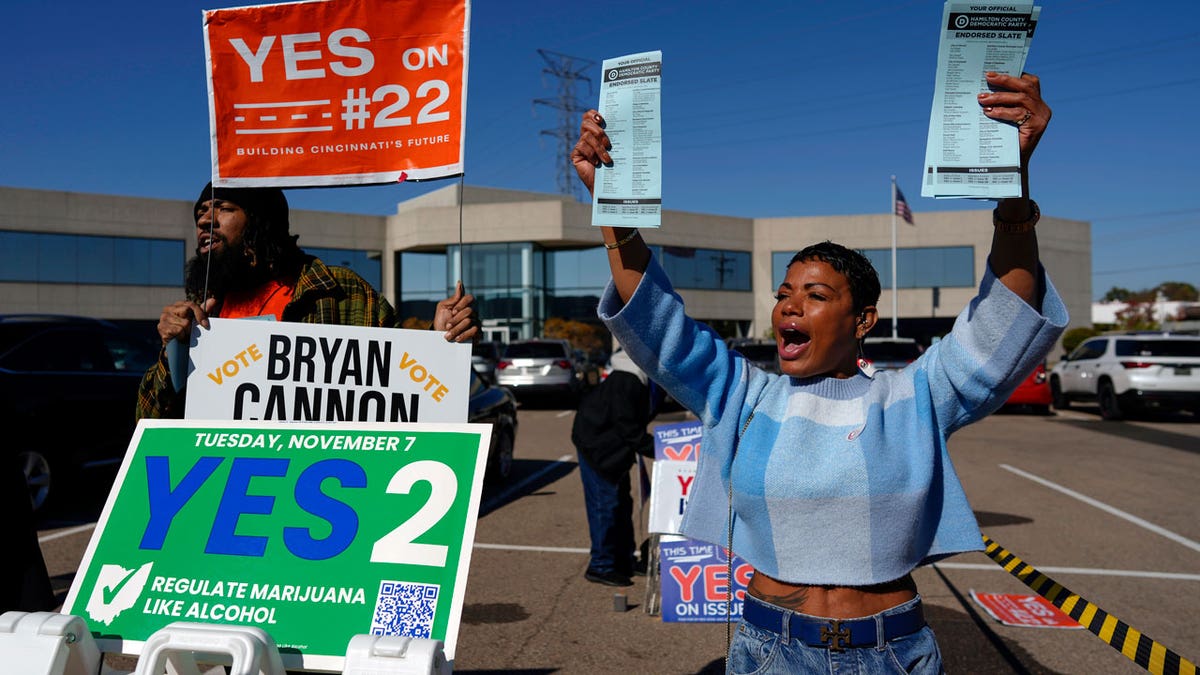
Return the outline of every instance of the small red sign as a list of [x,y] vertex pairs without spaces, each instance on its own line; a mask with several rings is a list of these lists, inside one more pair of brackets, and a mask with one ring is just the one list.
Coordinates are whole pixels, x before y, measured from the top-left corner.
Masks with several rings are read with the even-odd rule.
[[988,593],[978,593],[972,589],[970,593],[975,602],[984,609],[996,620],[1006,625],[1029,627],[1078,629],[1083,627],[1065,614],[1051,603],[1039,595],[1027,595]]

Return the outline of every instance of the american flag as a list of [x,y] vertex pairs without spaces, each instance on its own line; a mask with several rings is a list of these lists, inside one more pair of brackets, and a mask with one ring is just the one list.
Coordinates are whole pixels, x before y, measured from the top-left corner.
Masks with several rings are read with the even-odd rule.
[[895,192],[895,202],[894,206],[896,215],[900,216],[904,221],[911,225],[914,224],[913,216],[910,208],[901,190],[896,185]]

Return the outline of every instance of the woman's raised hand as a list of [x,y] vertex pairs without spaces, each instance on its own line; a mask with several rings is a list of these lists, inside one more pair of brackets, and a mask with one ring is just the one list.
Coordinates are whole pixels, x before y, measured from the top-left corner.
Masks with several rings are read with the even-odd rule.
[[985,115],[990,118],[1015,123],[1018,129],[1022,166],[1026,167],[1052,116],[1049,106],[1042,100],[1040,80],[1036,75],[1025,73],[1018,77],[991,72],[987,72],[986,79],[993,91],[979,94],[978,99]]
[[583,116],[580,129],[580,137],[571,154],[571,160],[581,180],[591,194],[593,192],[596,167],[601,164],[612,165],[612,159],[608,152],[611,144],[604,129],[604,121],[601,115],[594,109],[589,109]]

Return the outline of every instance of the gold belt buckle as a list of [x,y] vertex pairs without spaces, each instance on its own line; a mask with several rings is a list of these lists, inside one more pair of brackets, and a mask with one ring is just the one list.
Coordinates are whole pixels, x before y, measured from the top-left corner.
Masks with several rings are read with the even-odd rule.
[[843,652],[851,643],[851,630],[848,626],[843,628],[840,620],[831,620],[829,626],[822,626],[820,630],[820,638],[821,642],[826,644],[830,652]]

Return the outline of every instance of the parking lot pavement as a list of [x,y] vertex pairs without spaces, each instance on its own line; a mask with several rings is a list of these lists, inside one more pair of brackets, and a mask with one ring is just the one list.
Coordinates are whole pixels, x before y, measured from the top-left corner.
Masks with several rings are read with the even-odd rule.
[[[1200,635],[1193,626],[1194,601],[1200,592],[1200,533],[1193,488],[1200,475],[1200,425],[1188,419],[1107,423],[1086,409],[1051,416],[999,415],[962,430],[950,440],[951,453],[984,533],[1075,592],[1191,660],[1200,658]],[[571,412],[547,407],[522,410],[510,485],[484,493],[462,618],[456,671],[472,673],[723,673],[725,624],[668,624],[644,612],[646,578],[636,578],[633,587],[616,589],[585,582],[588,540],[582,493],[569,436]],[[970,590],[1027,594],[1032,592],[982,554],[966,554],[914,572],[950,673],[1141,673],[1145,671],[1086,631],[1006,627],[989,618],[970,598]],[[68,582],[87,542],[86,529],[42,542],[52,572]],[[613,610],[615,593],[625,593],[629,610]]]

